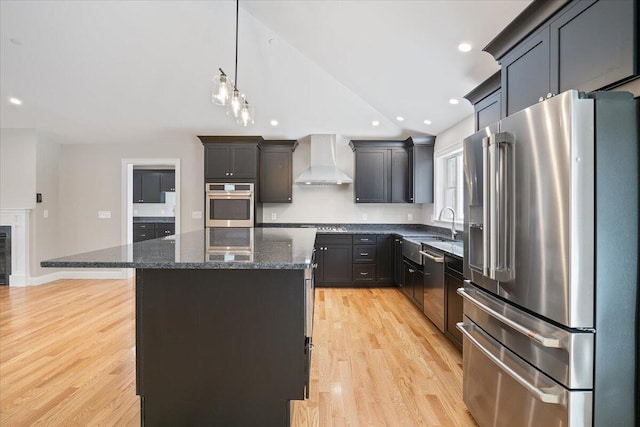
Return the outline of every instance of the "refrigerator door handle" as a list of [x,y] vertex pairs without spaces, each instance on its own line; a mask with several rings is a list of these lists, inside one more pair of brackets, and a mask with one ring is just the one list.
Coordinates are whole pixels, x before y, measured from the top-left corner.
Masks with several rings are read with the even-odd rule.
[[492,175],[490,171],[490,153],[491,137],[484,137],[482,140],[482,147],[483,175],[482,179],[484,203],[483,204],[483,216],[482,239],[483,251],[482,274],[487,277],[491,277],[490,262],[490,235],[492,230],[490,220],[491,216],[490,201],[492,199],[491,186],[489,177]]
[[519,374],[507,365],[490,351],[486,348],[477,340],[472,335],[468,330],[475,327],[472,325],[463,323],[462,321],[456,324],[457,329],[476,347],[488,358],[506,373],[535,396],[536,398],[545,403],[562,405],[564,399],[562,395],[546,392],[532,384]]
[[486,245],[488,236],[488,252],[489,256],[488,265],[488,277],[494,280],[497,280],[496,276],[498,247],[499,207],[497,200],[499,196],[499,191],[498,187],[499,181],[497,161],[499,155],[498,150],[498,145],[496,139],[497,134],[492,134],[488,139],[488,168],[485,168],[489,176],[488,183],[489,188],[485,195],[485,207],[488,207],[488,219],[485,215],[484,222],[489,224],[489,229],[485,238]]
[[547,337],[535,331],[525,327],[503,315],[474,298],[471,294],[467,292],[465,288],[458,288],[457,293],[472,304],[489,315],[493,317],[509,327],[534,341],[547,348],[564,348],[560,339],[553,337]]
[[492,278],[501,281],[507,281],[512,280],[512,254],[514,242],[513,217],[513,166],[512,157],[513,141],[510,135],[504,131],[493,135],[493,147],[495,154],[494,161],[495,191],[496,196],[492,211],[495,216],[495,232],[492,236],[495,242],[494,247],[495,251],[493,268],[494,272]]

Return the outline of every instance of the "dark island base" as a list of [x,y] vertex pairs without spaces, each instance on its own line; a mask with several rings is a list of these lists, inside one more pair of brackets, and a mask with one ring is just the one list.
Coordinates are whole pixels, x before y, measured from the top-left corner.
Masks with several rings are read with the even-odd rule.
[[258,270],[138,269],[136,273],[136,292],[137,392],[141,397],[141,425],[197,425],[290,426],[289,400],[303,399],[308,380],[310,353],[304,331],[304,270]]

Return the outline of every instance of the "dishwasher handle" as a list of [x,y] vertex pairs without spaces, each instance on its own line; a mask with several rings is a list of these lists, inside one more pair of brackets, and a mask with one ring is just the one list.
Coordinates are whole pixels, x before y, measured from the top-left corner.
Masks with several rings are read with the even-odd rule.
[[444,258],[443,256],[439,257],[437,257],[427,252],[423,251],[419,251],[420,254],[427,257],[428,258],[437,263],[444,263]]

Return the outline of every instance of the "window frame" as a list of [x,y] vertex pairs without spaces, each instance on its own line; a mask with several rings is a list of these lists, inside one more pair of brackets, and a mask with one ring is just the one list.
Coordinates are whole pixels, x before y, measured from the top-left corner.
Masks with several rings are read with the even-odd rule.
[[451,227],[450,211],[443,214],[443,220],[438,219],[441,210],[446,207],[446,193],[450,179],[448,175],[449,169],[448,161],[455,157],[457,161],[455,165],[456,181],[456,206],[451,207],[456,211],[455,223],[455,227],[460,229],[463,227],[464,219],[463,193],[464,189],[463,182],[464,178],[463,165],[463,146],[461,142],[440,151],[434,153],[434,199],[433,210],[431,218],[433,225]]

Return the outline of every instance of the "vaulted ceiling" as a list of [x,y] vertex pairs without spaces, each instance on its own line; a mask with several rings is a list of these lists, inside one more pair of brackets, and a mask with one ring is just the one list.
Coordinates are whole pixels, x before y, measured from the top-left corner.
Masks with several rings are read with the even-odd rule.
[[[239,18],[238,87],[255,107],[256,124],[245,128],[235,123],[222,108],[211,103],[212,78],[220,67],[233,76],[235,53],[235,1],[9,1],[0,1],[0,126],[4,128],[35,128],[55,136],[61,142],[82,143],[190,141],[197,135],[262,135],[268,138],[299,138],[312,133],[335,133],[358,138],[392,138],[425,133],[436,135],[472,113],[472,107],[461,97],[497,70],[499,65],[481,49],[529,4],[531,0],[473,1],[454,0],[444,1],[320,1],[241,1]],[[473,45],[470,53],[461,53],[456,48],[461,41]],[[9,103],[10,96],[24,101],[20,106]],[[450,97],[460,100],[458,105],[449,104]]]

